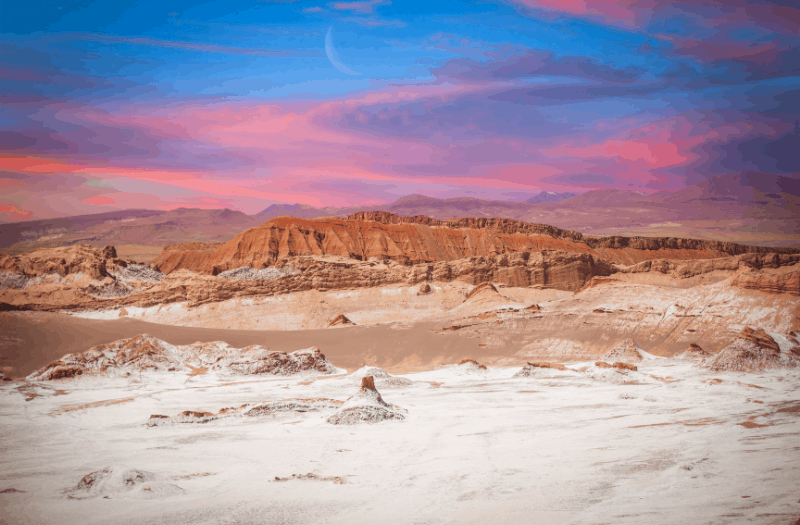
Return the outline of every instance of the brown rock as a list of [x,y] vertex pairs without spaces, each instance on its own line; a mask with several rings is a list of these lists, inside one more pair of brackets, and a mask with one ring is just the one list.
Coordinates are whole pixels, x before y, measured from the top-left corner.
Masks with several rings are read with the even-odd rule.
[[362,379],[361,385],[361,389],[367,389],[375,391],[377,391],[374,383],[374,379],[373,376],[363,376]]
[[478,362],[473,359],[469,358],[465,359],[464,359],[457,364],[460,365],[471,364],[482,370],[487,370],[487,366],[478,363]]
[[191,411],[187,410],[180,413],[178,417],[186,419],[188,418],[197,419],[205,418],[214,416],[214,414],[210,412],[200,411]]
[[569,370],[567,367],[561,364],[548,362],[528,362],[527,365],[531,367],[538,368],[547,368],[551,369],[564,370],[564,371]]
[[745,327],[742,331],[740,337],[750,341],[763,348],[776,354],[780,354],[780,348],[773,338],[762,329],[754,329],[750,327]]
[[612,368],[612,365],[602,361],[597,361],[596,363],[595,361],[595,366],[599,368]]
[[634,365],[629,363],[621,362],[614,362],[612,366],[617,369],[625,370],[636,371],[638,370],[637,366]]
[[494,295],[499,293],[496,287],[491,283],[486,282],[479,284],[468,293],[465,299],[465,302],[483,293],[488,292]]
[[431,293],[432,289],[430,285],[426,282],[426,283],[421,284],[419,289],[418,294],[422,295]]
[[353,322],[343,314],[339,314],[329,323],[328,328],[334,327],[345,326],[355,326],[355,323]]

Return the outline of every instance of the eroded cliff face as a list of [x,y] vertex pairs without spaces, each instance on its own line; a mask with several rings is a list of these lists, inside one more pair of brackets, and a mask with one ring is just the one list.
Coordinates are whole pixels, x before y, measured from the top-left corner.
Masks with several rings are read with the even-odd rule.
[[734,274],[731,283],[733,287],[770,293],[800,296],[800,254],[758,254],[752,253],[733,257],[693,261],[658,260],[648,261],[618,270],[623,274],[636,274],[663,275],[678,279],[688,280],[700,276],[716,274],[721,278],[727,278]]
[[291,218],[277,218],[261,226],[244,232],[219,248],[202,267],[196,265],[180,267],[214,275],[223,271],[245,266],[256,268],[271,266],[287,258],[304,255],[322,256],[330,255],[363,261],[373,258],[392,261],[406,265],[458,260],[463,258],[493,256],[511,253],[556,250],[591,255],[593,251],[586,246],[546,235],[529,235],[522,233],[505,233],[489,229],[458,229],[433,227],[422,224],[385,224],[373,222],[332,219],[303,220]]
[[120,305],[150,306],[184,301],[192,306],[227,300],[237,297],[276,295],[309,290],[323,291],[354,288],[367,288],[400,283],[409,284],[458,281],[473,285],[488,282],[513,287],[537,286],[574,292],[595,276],[608,276],[616,271],[612,265],[591,255],[547,251],[532,254],[526,252],[486,257],[473,257],[456,260],[407,266],[391,261],[359,261],[351,259],[327,260],[316,257],[293,257],[282,261],[282,268],[293,269],[276,278],[252,280],[227,278],[201,274],[184,270],[174,272],[148,287],[130,294],[106,299],[89,294],[80,287],[53,286],[46,288],[15,290],[0,290],[0,301],[22,309],[49,310],[90,308],[102,309]]
[[[683,288],[726,281],[729,287],[790,296],[800,296],[800,254],[749,254],[725,258],[683,261],[653,260],[630,266],[615,265],[595,255],[560,251],[523,252],[408,265],[388,259],[372,258],[364,262],[353,258],[322,256],[294,256],[277,261],[275,266],[262,270],[215,275],[179,270],[165,276],[146,267],[103,258],[103,251],[97,250],[86,263],[102,280],[85,276],[80,279],[31,279],[9,270],[1,275],[10,286],[0,287],[0,302],[11,308],[38,310],[104,309],[122,306],[151,306],[180,302],[192,307],[241,297],[270,296],[313,290],[322,291],[377,287],[396,284],[444,283],[457,281],[469,285],[489,283],[516,288],[532,287],[573,292],[623,282]],[[39,263],[40,268],[51,268],[53,261]]]
[[163,273],[168,274],[176,270],[181,269],[203,268],[211,257],[222,244],[220,243],[180,243],[166,246],[158,257],[152,262],[152,266]]
[[373,258],[392,261],[405,265],[459,260],[470,257],[483,257],[548,250],[593,256],[610,264],[630,265],[657,259],[681,260],[710,259],[742,254],[791,253],[788,249],[756,247],[711,241],[667,238],[628,238],[622,237],[594,238],[550,226],[503,219],[462,219],[450,221],[438,221],[425,216],[401,217],[384,212],[361,212],[345,219],[322,219],[306,220],[289,217],[276,218],[260,226],[243,232],[211,253],[211,247],[186,246],[182,254],[180,245],[169,246],[155,264],[165,273],[183,269],[214,275],[241,267],[261,268],[278,265],[281,261],[298,256],[336,256],[363,261]]

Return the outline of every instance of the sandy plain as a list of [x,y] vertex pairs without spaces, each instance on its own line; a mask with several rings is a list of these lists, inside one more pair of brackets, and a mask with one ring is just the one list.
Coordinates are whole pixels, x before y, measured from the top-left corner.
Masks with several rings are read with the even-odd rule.
[[[519,367],[491,367],[486,371],[465,370],[455,365],[403,376],[413,382],[405,387],[381,389],[384,399],[407,410],[406,420],[348,426],[330,425],[324,413],[298,413],[250,418],[234,417],[207,422],[147,427],[151,414],[175,415],[184,410],[216,411],[229,406],[291,398],[329,398],[343,401],[358,390],[358,379],[346,375],[292,378],[246,379],[212,375],[165,374],[113,379],[93,377],[57,384],[12,384],[0,387],[0,490],[2,523],[158,524],[365,523],[622,523],[794,524],[800,516],[797,487],[800,476],[800,403],[796,395],[797,370],[756,374],[711,373],[681,359],[655,358],[643,360],[637,373],[602,375],[592,372],[592,363],[573,363],[570,367],[585,373],[552,372],[533,378],[513,378]],[[74,489],[84,476],[108,467],[137,469],[157,476],[160,482],[84,497]]]

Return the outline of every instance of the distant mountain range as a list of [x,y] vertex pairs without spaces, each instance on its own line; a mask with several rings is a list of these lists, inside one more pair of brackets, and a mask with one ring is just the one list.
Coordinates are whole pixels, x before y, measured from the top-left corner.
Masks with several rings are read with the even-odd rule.
[[591,235],[631,235],[688,237],[777,246],[800,246],[800,181],[776,175],[741,173],[716,177],[672,193],[660,192],[649,196],[635,191],[610,189],[590,191],[579,195],[543,192],[525,202],[494,201],[469,198],[438,199],[419,195],[406,196],[388,205],[340,208],[318,208],[297,204],[272,205],[255,215],[224,209],[181,209],[170,211],[132,210],[45,220],[0,224],[0,248],[18,251],[80,243],[96,246],[113,245],[137,245],[160,246],[181,242],[225,242],[244,230],[279,216],[292,216],[304,219],[335,216],[345,217],[358,211],[386,211],[403,216],[426,215],[440,220],[467,217],[498,217],[547,224]]
[[562,193],[542,191],[537,195],[526,200],[524,202],[531,204],[554,203],[559,202],[576,196],[579,194],[568,192]]

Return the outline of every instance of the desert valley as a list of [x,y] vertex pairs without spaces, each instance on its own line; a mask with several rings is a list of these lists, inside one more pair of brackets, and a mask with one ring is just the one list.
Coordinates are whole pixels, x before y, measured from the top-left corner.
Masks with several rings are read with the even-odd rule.
[[800,3],[795,0],[27,0],[0,3],[0,525],[800,525]]
[[800,515],[796,481],[800,476],[800,399],[800,249],[667,237],[601,237],[513,219],[437,219],[366,210],[341,218],[275,217],[219,243],[171,243],[147,261],[121,256],[114,246],[95,247],[80,243],[8,253],[0,258],[2,353],[0,486],[6,523],[339,523],[368,521],[400,523],[795,523]]

